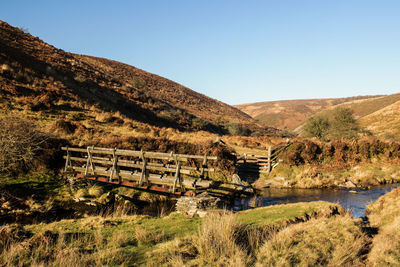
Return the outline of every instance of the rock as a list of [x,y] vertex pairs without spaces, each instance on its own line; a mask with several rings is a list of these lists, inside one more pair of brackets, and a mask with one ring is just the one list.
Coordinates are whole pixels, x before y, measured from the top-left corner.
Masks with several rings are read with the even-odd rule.
[[354,188],[357,186],[351,181],[347,181],[344,185],[345,187],[350,188]]
[[88,200],[84,197],[78,197],[80,198],[75,198],[74,201],[77,202],[84,202]]
[[239,175],[237,174],[233,174],[232,179],[232,183],[236,184],[243,185],[242,181]]
[[222,205],[221,199],[211,196],[206,192],[205,192],[195,197],[183,197],[179,198],[176,204],[176,208],[177,212],[183,213],[192,216],[195,214],[197,214],[201,217],[207,214],[208,211],[220,209]]
[[286,180],[286,178],[285,177],[277,176],[278,177],[274,177],[274,180],[285,182]]

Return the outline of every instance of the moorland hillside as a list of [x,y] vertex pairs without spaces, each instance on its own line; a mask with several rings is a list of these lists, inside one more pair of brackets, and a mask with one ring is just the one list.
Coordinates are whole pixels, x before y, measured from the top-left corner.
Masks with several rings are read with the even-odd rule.
[[[95,128],[96,120],[104,123],[115,122],[123,123],[128,122],[136,127],[140,127],[144,124],[153,127],[176,129],[180,131],[194,131],[201,130],[221,134],[227,133],[246,134],[256,131],[272,134],[279,133],[274,129],[264,129],[258,126],[250,116],[233,107],[194,91],[182,85],[167,79],[126,64],[107,59],[70,53],[54,47],[20,29],[0,20],[0,98],[3,113],[13,113],[21,111],[40,121],[51,120],[53,123],[59,119],[68,120],[74,124],[78,121],[86,128]],[[41,117],[37,114],[47,115]]]
[[359,97],[337,98],[315,99],[286,100],[261,102],[237,105],[235,106],[255,119],[261,124],[267,126],[279,128],[281,129],[286,128],[293,130],[302,124],[308,118],[323,110],[345,103],[357,102],[367,99],[373,99],[380,96],[357,96]]

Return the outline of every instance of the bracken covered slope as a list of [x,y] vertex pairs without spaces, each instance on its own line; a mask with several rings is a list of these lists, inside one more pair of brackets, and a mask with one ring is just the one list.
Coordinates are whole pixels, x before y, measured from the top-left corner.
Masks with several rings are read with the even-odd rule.
[[[233,107],[196,92],[177,83],[126,64],[106,59],[70,53],[58,49],[27,33],[0,20],[0,100],[3,105],[22,107],[33,111],[50,110],[59,111],[73,110],[80,106],[94,106],[98,109],[107,112],[118,112],[125,117],[154,126],[163,127],[170,127],[182,130],[204,130],[214,132],[224,132],[223,125],[229,122],[244,125],[252,129],[260,129],[251,117],[237,109]],[[268,129],[272,133],[276,129]]]

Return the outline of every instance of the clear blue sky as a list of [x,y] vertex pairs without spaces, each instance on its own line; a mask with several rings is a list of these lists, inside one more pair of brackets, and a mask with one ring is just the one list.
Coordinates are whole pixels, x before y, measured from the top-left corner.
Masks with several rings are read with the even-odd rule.
[[373,94],[388,94],[400,91],[400,1],[370,0],[293,0],[257,1],[184,0],[100,1],[68,0],[36,1],[0,0],[0,18],[14,26],[27,28],[30,33],[53,45],[66,51],[97,56],[121,61],[173,80],[204,94],[230,104],[286,99],[337,97]]

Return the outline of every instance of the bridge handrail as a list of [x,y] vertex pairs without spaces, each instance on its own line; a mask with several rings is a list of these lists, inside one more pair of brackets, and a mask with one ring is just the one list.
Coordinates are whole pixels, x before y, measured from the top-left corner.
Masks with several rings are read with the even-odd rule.
[[184,161],[188,159],[204,159],[205,157],[209,160],[217,160],[219,157],[204,155],[205,156],[199,155],[179,154],[171,153],[155,152],[143,151],[139,151],[120,149],[105,148],[95,147],[80,148],[74,147],[62,147],[61,149],[65,151],[88,153],[88,149],[92,154],[103,154],[121,156],[127,156],[142,157],[152,159],[156,159],[175,160]]

